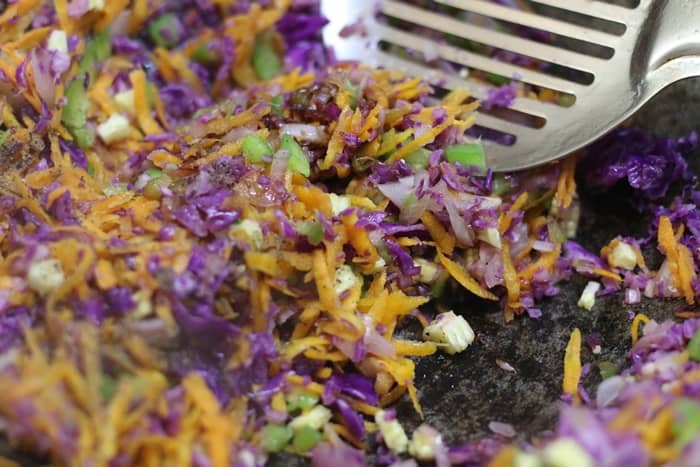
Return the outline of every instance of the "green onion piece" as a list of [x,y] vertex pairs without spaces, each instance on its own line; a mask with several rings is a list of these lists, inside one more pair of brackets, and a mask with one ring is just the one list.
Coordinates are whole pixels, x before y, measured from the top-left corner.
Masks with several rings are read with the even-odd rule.
[[322,437],[320,432],[308,426],[302,426],[296,433],[292,442],[292,445],[298,453],[305,453],[313,448],[321,441]]
[[482,145],[478,143],[470,143],[468,144],[461,144],[450,146],[445,149],[445,154],[448,161],[452,163],[458,163],[465,167],[474,166],[479,168],[482,172],[486,172],[486,167],[484,151]]
[[129,186],[125,183],[120,183],[106,187],[102,190],[104,195],[108,197],[123,193],[127,191],[127,186]]
[[100,380],[99,389],[101,400],[104,402],[110,401],[116,391],[117,387],[116,381],[111,377],[109,375],[103,374]]
[[608,361],[604,361],[599,363],[598,362],[598,366],[601,377],[604,379],[617,375],[617,366],[613,363]]
[[689,342],[687,348],[689,358],[695,361],[700,361],[700,330],[699,328]]
[[154,99],[158,92],[157,88],[154,84],[149,81],[147,81],[146,86],[146,94],[148,106],[152,109],[154,104]]
[[365,172],[375,165],[377,161],[374,157],[353,157],[351,163],[353,170],[357,173],[361,173]]
[[502,175],[496,175],[493,180],[492,190],[492,194],[496,196],[502,196],[512,188],[509,180],[508,180]]
[[84,86],[84,75],[78,75],[68,86],[65,92],[66,102],[62,114],[62,122],[69,127],[80,127],[85,125],[86,121],[89,104]]
[[163,175],[163,171],[161,169],[155,168],[150,168],[145,171],[147,175],[151,178],[157,178]]
[[450,276],[445,272],[447,271],[442,271],[438,278],[434,283],[431,288],[431,295],[435,298],[439,298],[443,295]]
[[263,429],[263,437],[262,446],[265,451],[270,452],[277,452],[283,449],[288,443],[292,437],[293,434],[291,429],[287,426],[275,424],[267,424]]
[[402,205],[402,209],[409,209],[416,204],[418,200],[417,196],[415,192],[410,192],[404,199]]
[[74,137],[76,143],[79,147],[84,149],[92,146],[94,142],[95,136],[93,132],[86,127],[74,129],[72,131],[69,130]]
[[7,140],[10,134],[10,130],[2,130],[4,131],[0,131],[0,146],[4,145],[4,144]]
[[294,172],[299,173],[307,177],[310,175],[310,164],[308,159],[301,147],[299,145],[291,136],[285,134],[281,136],[280,145],[281,149],[289,151],[290,155],[288,165],[289,169]]
[[394,259],[392,255],[390,253],[383,240],[379,240],[375,245],[376,248],[379,255],[387,264],[391,264],[391,262],[395,260]]
[[194,51],[191,57],[191,59],[195,61],[204,65],[210,65],[218,63],[220,60],[220,56],[216,51],[209,48],[205,46],[201,46]]
[[258,78],[263,81],[269,80],[279,73],[282,68],[282,61],[275,50],[273,44],[273,30],[268,30],[258,35],[255,40],[252,56],[252,66]]
[[273,150],[269,143],[265,139],[258,135],[253,133],[245,136],[242,142],[241,149],[244,156],[249,162],[256,163],[262,162],[265,156],[270,156],[273,154]]
[[148,33],[152,40],[159,46],[166,48],[171,48],[175,46],[180,42],[182,29],[182,25],[176,15],[172,13],[166,13],[151,21],[148,27]]
[[488,54],[490,51],[490,47],[474,41],[450,34],[446,34],[445,38],[448,43],[452,45],[482,54]]
[[282,95],[278,95],[270,98],[270,104],[272,109],[272,113],[278,117],[282,117],[284,112],[284,99]]
[[110,57],[112,53],[112,46],[111,37],[108,30],[104,30],[96,35],[90,45],[91,45],[90,49],[93,54],[98,61],[103,61]]
[[691,399],[682,398],[674,401],[674,419],[671,427],[671,431],[675,437],[675,445],[678,449],[682,449],[690,442],[697,438],[700,433],[700,405]]
[[576,100],[575,96],[570,94],[563,93],[559,95],[558,101],[559,105],[563,106],[564,107],[570,107],[574,105]]
[[110,32],[106,30],[94,36],[92,40],[86,45],[85,50],[78,66],[78,73],[87,73],[91,83],[94,77],[94,70],[97,63],[105,60],[110,57],[112,52],[111,39]]
[[413,168],[417,170],[427,168],[428,164],[428,160],[432,152],[424,148],[420,148],[415,151],[411,153],[404,158],[405,162]]
[[354,85],[350,81],[346,79],[343,84],[344,90],[350,95],[350,99],[349,106],[352,110],[356,109],[359,102],[361,96],[360,93],[360,89]]
[[548,225],[548,231],[550,238],[559,243],[565,243],[568,239],[567,235],[560,224],[555,223]]
[[161,172],[158,176],[153,177],[147,182],[142,191],[143,195],[147,198],[157,200],[161,198],[162,194],[162,189],[169,186],[173,180],[169,176]]
[[318,222],[301,221],[296,223],[296,230],[301,234],[307,237],[308,240],[311,245],[316,246],[322,242],[324,234],[322,225]]
[[290,396],[287,406],[287,410],[290,412],[293,412],[297,410],[304,410],[309,409],[317,404],[320,398],[315,394],[308,392],[303,391]]
[[84,86],[85,75],[80,73],[69,85],[65,92],[66,102],[62,112],[62,122],[74,138],[76,142],[82,149],[91,146],[94,140],[94,135],[86,126],[89,103]]
[[485,73],[486,79],[493,84],[496,85],[500,86],[501,85],[507,84],[512,81],[511,80],[510,78],[500,75],[488,72]]

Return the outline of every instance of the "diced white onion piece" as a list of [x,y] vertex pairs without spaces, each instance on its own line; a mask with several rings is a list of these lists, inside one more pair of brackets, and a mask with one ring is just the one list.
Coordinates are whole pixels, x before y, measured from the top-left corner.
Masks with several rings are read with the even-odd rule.
[[58,29],[54,29],[51,33],[48,38],[47,42],[47,46],[48,50],[52,50],[58,52],[68,54],[67,36],[64,30]]
[[484,230],[478,232],[478,238],[483,241],[498,249],[500,249],[502,245],[501,241],[501,237],[500,233],[497,228],[491,227]]
[[289,427],[296,431],[306,426],[308,426],[316,430],[321,429],[331,418],[332,414],[329,409],[321,405],[317,405],[305,413],[296,417],[289,423]]
[[436,280],[439,274],[439,270],[436,264],[423,258],[417,258],[413,260],[417,266],[420,267],[420,273],[418,279],[420,282],[427,283],[431,283]]
[[57,259],[44,259],[46,260],[36,261],[29,266],[27,274],[27,280],[30,287],[35,291],[41,295],[46,295],[52,292],[62,285],[65,279],[61,264]]
[[633,247],[625,242],[619,242],[608,256],[608,260],[611,266],[633,271],[637,263],[637,256]]
[[577,305],[580,307],[590,311],[595,303],[596,297],[596,293],[600,290],[601,286],[600,283],[593,281],[589,281],[585,287],[578,301]]
[[325,144],[328,140],[328,136],[325,131],[325,127],[306,124],[286,124],[280,126],[280,133],[289,135],[298,141],[315,143],[320,144]]
[[129,90],[122,91],[114,95],[114,100],[121,110],[125,110],[131,112],[135,112],[134,93],[133,89],[127,89]]
[[536,240],[538,241],[534,241],[532,246],[533,250],[541,252],[550,252],[554,251],[555,247],[554,242]]
[[447,312],[438,314],[434,321],[424,329],[423,334],[424,339],[441,344],[442,349],[449,354],[453,354],[458,353],[466,349],[475,339],[475,334],[468,322],[461,316],[456,315],[452,310]]
[[390,419],[389,418],[384,410],[379,410],[375,415],[375,422],[377,425],[387,447],[392,451],[399,454],[407,451],[409,442],[408,438],[402,426],[396,418]]
[[250,241],[255,248],[257,249],[261,248],[264,239],[262,230],[259,223],[253,220],[248,219],[244,219],[239,222],[232,225],[229,231],[230,236],[235,237],[244,237],[244,239]]
[[354,273],[349,265],[342,265],[335,270],[335,276],[334,287],[337,295],[341,295],[341,294],[355,286],[359,281],[358,277]]
[[342,195],[337,195],[334,193],[329,194],[331,204],[331,208],[334,216],[337,216],[351,206],[350,197]]
[[569,438],[561,438],[547,445],[543,452],[543,457],[546,463],[550,467],[594,467],[594,462],[589,454],[575,441]]
[[120,114],[113,114],[104,122],[97,126],[97,132],[101,139],[107,144],[122,140],[128,137],[131,132],[131,127],[127,118]]

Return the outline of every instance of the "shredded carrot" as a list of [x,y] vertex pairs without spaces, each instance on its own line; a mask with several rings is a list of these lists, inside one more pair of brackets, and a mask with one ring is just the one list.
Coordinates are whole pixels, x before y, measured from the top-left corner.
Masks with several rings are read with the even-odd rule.
[[433,342],[423,342],[394,339],[392,343],[398,354],[405,356],[424,356],[431,355],[437,351],[437,345]]
[[561,163],[561,172],[559,177],[555,194],[555,200],[558,206],[564,208],[568,208],[571,204],[576,187],[575,176],[576,158],[572,157],[564,159]]
[[114,273],[114,270],[111,263],[104,259],[99,259],[96,265],[95,271],[95,275],[96,281],[98,285],[102,290],[106,290],[114,287],[117,283],[117,279]]
[[501,249],[501,255],[503,263],[503,278],[507,290],[508,306],[514,308],[519,308],[520,290],[520,285],[514,265],[513,265],[510,253],[510,248],[508,244],[504,243]]
[[432,212],[426,211],[421,217],[421,219],[431,237],[437,244],[441,251],[448,255],[451,255],[454,249],[456,242],[455,237],[448,232]]
[[600,268],[596,268],[593,270],[593,274],[595,274],[603,278],[607,278],[619,283],[622,282],[622,277],[618,274],[608,270]]
[[514,446],[507,446],[499,451],[499,453],[489,462],[488,467],[510,467],[513,463],[514,460],[517,453],[517,448]]
[[420,136],[415,138],[410,142],[404,145],[398,149],[387,159],[387,163],[391,163],[401,159],[407,156],[418,149],[423,147],[428,144],[432,143],[442,132],[454,123],[453,119],[448,118],[446,121],[434,127]]
[[381,397],[379,403],[379,407],[386,407],[396,402],[399,398],[405,394],[407,390],[406,386],[399,385],[395,385],[390,391]]
[[332,217],[332,212],[330,199],[327,193],[324,192],[316,186],[294,186],[294,192],[299,199],[303,203],[311,210],[318,210],[328,217]]
[[571,395],[576,400],[578,400],[578,387],[582,372],[582,368],[580,356],[581,346],[581,333],[579,329],[575,328],[571,335],[565,351],[564,364],[564,374],[562,387],[563,393]]
[[691,252],[689,250],[685,245],[678,243],[678,264],[679,278],[681,289],[688,304],[693,304],[695,301],[695,292],[692,285],[694,279],[696,275],[694,263]]
[[143,70],[138,69],[128,73],[133,87],[134,95],[134,104],[136,112],[136,116],[140,127],[146,134],[154,134],[162,132],[162,128],[158,124],[152,117],[147,95],[148,94],[146,77]]
[[631,326],[631,332],[632,344],[634,345],[637,343],[639,335],[639,324],[642,323],[647,324],[651,321],[649,317],[642,313],[638,313],[633,320]]
[[493,293],[487,290],[468,274],[468,273],[462,266],[448,258],[438,250],[438,258],[440,262],[454,279],[466,289],[478,296],[485,299],[494,300],[498,299]]
[[313,270],[320,301],[325,310],[333,312],[339,306],[338,299],[333,286],[333,281],[331,277],[331,271],[329,271],[325,260],[325,256],[322,250],[316,249],[313,253]]
[[149,14],[148,0],[135,0],[133,4],[129,18],[128,28],[130,34],[136,34],[142,27]]
[[418,399],[417,392],[414,384],[410,383],[407,387],[410,399],[411,399],[414,408],[423,420],[424,414],[422,408]]
[[660,249],[667,257],[669,269],[673,283],[676,288],[681,289],[681,285],[679,269],[678,246],[677,242],[670,219],[666,216],[661,216],[659,219],[658,236],[658,241]]
[[679,311],[675,313],[675,316],[682,319],[689,319],[700,318],[700,312],[688,311]]
[[366,230],[356,226],[358,219],[355,213],[342,217],[342,223],[346,230],[346,234],[349,241],[360,257],[369,264],[373,264],[378,258],[378,254],[375,247],[370,240]]
[[551,270],[555,265],[561,253],[561,245],[557,244],[554,251],[543,253],[538,260],[532,263],[519,273],[521,279],[531,280],[536,272],[539,270]]
[[499,220],[499,224],[498,229],[501,234],[504,234],[510,227],[513,219],[516,213],[522,209],[528,199],[528,192],[522,192],[505,213],[502,214]]

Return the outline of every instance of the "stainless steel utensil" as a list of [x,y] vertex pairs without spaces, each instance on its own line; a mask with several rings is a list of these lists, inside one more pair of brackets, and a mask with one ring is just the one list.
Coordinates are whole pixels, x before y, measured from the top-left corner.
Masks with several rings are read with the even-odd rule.
[[[664,87],[681,79],[700,75],[700,0],[639,0],[637,6],[630,8],[596,0],[530,0],[535,8],[523,11],[488,0],[440,0],[409,3],[399,0],[323,0],[323,13],[330,21],[324,32],[325,40],[332,45],[339,59],[360,60],[371,65],[400,69],[419,76],[446,89],[467,85],[477,99],[487,97],[489,87],[462,74],[437,70],[419,57],[439,58],[472,70],[480,70],[569,95],[570,107],[526,97],[517,97],[507,113],[479,112],[476,119],[479,126],[512,135],[513,145],[486,143],[487,165],[498,171],[518,170],[538,165],[564,156],[594,140],[627,118]],[[534,69],[509,63],[445,41],[447,35],[534,59],[549,65]],[[482,24],[489,21],[500,21],[551,33],[558,40],[541,42]],[[338,34],[345,26],[360,21],[366,33],[342,37]],[[451,7],[452,15],[439,10],[439,5]],[[394,53],[398,46],[409,52],[402,54]],[[527,122],[540,121],[539,127]]]

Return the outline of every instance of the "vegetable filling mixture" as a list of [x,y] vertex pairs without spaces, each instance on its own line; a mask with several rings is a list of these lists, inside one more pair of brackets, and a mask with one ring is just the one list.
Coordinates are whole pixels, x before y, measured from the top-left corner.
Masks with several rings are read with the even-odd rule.
[[[495,176],[485,165],[481,143],[464,135],[479,104],[461,89],[437,99],[428,84],[398,72],[337,61],[319,39],[324,22],[316,1],[142,0],[18,0],[4,3],[0,23],[0,427],[13,446],[61,466],[254,466],[281,451],[310,457],[314,465],[364,465],[367,446],[380,446],[376,462],[406,466],[432,459],[439,465],[558,466],[698,464],[700,423],[700,321],[654,323],[639,314],[634,320],[630,369],[606,379],[592,399],[579,384],[587,369],[580,361],[581,333],[575,329],[564,357],[563,408],[557,432],[534,445],[511,447],[503,436],[448,448],[428,422],[407,434],[390,405],[405,396],[421,414],[420,388],[414,385],[414,359],[437,352],[462,353],[476,338],[462,311],[445,308],[445,294],[469,294],[500,303],[506,321],[541,317],[538,303],[558,292],[556,284],[575,272],[591,278],[578,304],[590,310],[598,295],[622,291],[630,305],[646,297],[680,297],[692,305],[700,291],[695,264],[700,258],[700,221],[694,204],[700,199],[682,156],[698,143],[695,135],[678,140],[651,137],[633,129],[619,129],[578,164],[589,186],[630,185],[640,209],[655,218],[647,239],[615,238],[597,255],[574,242],[579,213],[574,158],[526,173]],[[641,249],[655,240],[664,260],[658,271],[647,268]],[[668,205],[659,204],[673,183],[684,185],[683,195]],[[488,106],[508,105],[505,93],[495,93]],[[508,95],[527,91],[507,83]]]

